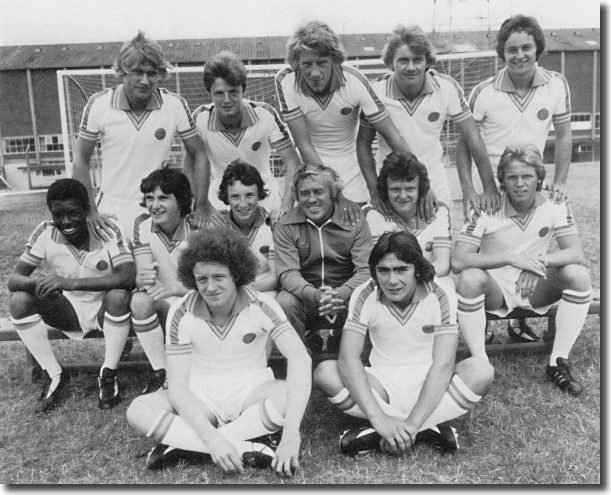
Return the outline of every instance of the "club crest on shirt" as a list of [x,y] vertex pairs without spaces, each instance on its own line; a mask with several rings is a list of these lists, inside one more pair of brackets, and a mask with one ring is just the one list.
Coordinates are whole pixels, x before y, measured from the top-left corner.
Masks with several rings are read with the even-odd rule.
[[154,135],[157,140],[161,140],[165,138],[166,134],[166,130],[163,128],[159,128],[155,131]]
[[422,331],[425,333],[429,334],[434,332],[435,328],[435,326],[433,325],[425,325],[422,327]]
[[430,122],[434,122],[440,119],[440,113],[438,112],[431,112],[428,116],[428,121]]
[[341,109],[340,112],[342,115],[349,115],[352,111],[354,109],[347,107],[345,107]]
[[262,144],[259,140],[252,145],[253,152],[254,151],[256,151],[260,149]]
[[252,333],[248,333],[244,335],[242,339],[245,344],[249,344],[253,342],[255,340],[256,336],[256,334]]
[[109,265],[107,261],[103,260],[99,260],[96,264],[96,269],[99,271],[104,271],[108,269],[109,267]]
[[425,245],[425,251],[428,252],[432,252],[433,246],[433,245],[432,241],[428,241]]
[[540,229],[538,233],[539,237],[543,238],[544,237],[549,233],[549,227],[544,227]]
[[540,120],[545,120],[548,118],[549,114],[549,111],[545,108],[541,108],[537,113],[537,118]]

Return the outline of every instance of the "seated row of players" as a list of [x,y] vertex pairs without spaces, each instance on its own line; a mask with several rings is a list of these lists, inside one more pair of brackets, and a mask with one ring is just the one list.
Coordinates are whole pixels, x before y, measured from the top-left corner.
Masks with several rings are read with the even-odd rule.
[[[323,361],[314,372],[315,382],[342,411],[369,419],[373,428],[347,432],[341,439],[342,451],[352,453],[376,446],[392,453],[402,452],[420,438],[448,450],[456,449],[455,431],[440,424],[469,410],[489,387],[493,374],[484,349],[485,309],[505,315],[517,306],[543,313],[558,299],[557,332],[546,374],[557,386],[576,396],[582,390],[571,374],[568,357],[587,315],[591,289],[588,272],[583,266],[579,237],[567,205],[554,203],[540,190],[546,172],[536,147],[508,148],[499,162],[498,177],[504,191],[501,210],[493,215],[479,213],[460,232],[451,259],[458,278],[458,321],[473,357],[454,367],[458,333],[453,288],[434,279],[439,253],[428,262],[426,253],[441,249],[447,260],[450,249],[448,219],[438,237],[430,234],[419,240],[408,233],[418,197],[426,192],[427,171],[407,152],[390,153],[383,167],[377,187],[397,196],[396,224],[380,235],[372,250],[368,222],[347,225],[337,215],[338,180],[334,170],[318,165],[299,169],[294,184],[299,204],[277,223],[272,244],[254,252],[276,253],[276,268],[281,287],[278,301],[245,285],[256,282],[258,262],[253,253],[250,234],[266,224],[264,211],[257,206],[264,186],[255,168],[237,161],[227,168],[219,195],[232,207],[225,216],[228,227],[188,235],[189,183],[179,170],[156,170],[140,184],[150,214],[135,221],[134,235],[135,265],[117,224],[111,241],[103,243],[93,237],[87,224],[88,200],[85,188],[72,178],[56,181],[46,197],[53,219],[38,226],[9,280],[12,319],[22,340],[50,377],[35,410],[50,410],[68,378],[55,358],[47,337],[45,323],[85,332],[101,326],[105,336],[105,361],[100,373],[100,408],[112,407],[120,398],[116,370],[130,327],[130,302],[134,328],[155,370],[146,392],[158,391],[134,402],[129,414],[130,423],[162,444],[146,461],[155,468],[190,452],[208,452],[223,469],[240,471],[243,461],[252,466],[272,464],[279,473],[289,474],[298,466],[298,429],[309,394],[310,367],[295,307],[283,311],[281,294],[290,292],[292,283],[300,289],[290,294],[310,306],[310,314],[344,320],[338,362]],[[271,343],[269,335],[288,360],[288,385],[273,381],[267,370],[252,382],[239,378],[237,385],[249,384],[239,392],[217,376],[235,371],[235,360],[244,355],[245,368],[265,369]],[[260,442],[243,443],[278,429],[287,420],[276,455]],[[371,370],[358,368],[367,330],[372,340]],[[344,283],[332,279],[342,262],[353,269]],[[388,371],[403,357],[408,357],[398,382]],[[45,261],[51,275],[36,277],[32,272]],[[203,341],[193,329],[205,322],[209,334]],[[561,249],[546,253],[553,236]],[[251,356],[243,346],[256,342],[257,351]],[[364,258],[367,275],[352,261]],[[259,338],[252,321],[258,321],[265,338]],[[246,332],[237,322],[243,315],[249,323]],[[318,257],[318,270],[303,262]],[[254,268],[230,268],[238,260]],[[207,420],[193,413],[201,405]],[[161,318],[166,320],[165,351]],[[184,360],[195,350],[199,358]],[[207,374],[214,386],[203,385]],[[170,298],[183,295],[171,306]],[[192,254],[173,255],[184,249]],[[169,392],[162,390],[167,377]]]

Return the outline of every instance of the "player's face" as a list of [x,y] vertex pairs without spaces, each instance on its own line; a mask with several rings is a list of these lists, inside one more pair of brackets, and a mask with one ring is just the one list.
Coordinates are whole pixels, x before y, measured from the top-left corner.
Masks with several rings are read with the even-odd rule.
[[376,267],[376,273],[377,281],[385,297],[393,303],[404,307],[411,303],[417,284],[415,276],[415,264],[407,263],[397,258],[394,253],[387,253],[380,261]]
[[229,85],[225,79],[221,78],[216,78],[211,86],[210,91],[213,102],[219,113],[221,120],[228,121],[237,119],[241,119],[242,111],[242,107],[243,89],[241,85],[233,86]]
[[503,183],[505,190],[510,200],[513,205],[521,205],[530,206],[535,200],[538,178],[535,168],[516,160],[511,161],[504,174]]
[[299,205],[306,217],[318,225],[322,225],[332,215],[334,207],[334,201],[332,197],[330,188],[323,177],[319,175],[310,177],[300,181],[298,185],[297,194]]
[[424,81],[427,65],[426,58],[424,54],[419,55],[413,52],[406,43],[397,49],[393,58],[393,68],[395,76],[400,84],[411,86],[421,87]]
[[156,88],[161,76],[158,68],[147,62],[141,62],[135,66],[128,68],[124,68],[125,74],[123,78],[125,91],[129,101],[133,104],[147,104]]
[[217,312],[226,312],[232,307],[237,295],[237,287],[231,274],[228,267],[226,265],[213,262],[199,262],[194,265],[193,272],[198,292],[200,293],[207,305],[213,315]]
[[151,217],[152,222],[167,232],[174,229],[180,221],[180,209],[176,198],[173,193],[165,193],[158,187],[152,192],[146,193],[144,196],[146,207]]
[[536,53],[537,49],[535,40],[533,36],[523,31],[512,33],[507,40],[504,47],[504,55],[506,64],[510,75],[523,77],[524,76],[533,74],[535,70],[536,58]]
[[316,93],[323,93],[327,91],[331,78],[334,64],[332,58],[328,56],[323,56],[311,51],[301,51],[299,62],[299,69],[310,89]]
[[410,215],[416,212],[418,197],[419,178],[417,176],[413,181],[387,179],[387,191],[390,205],[400,216]]
[[73,243],[73,241],[79,240],[88,235],[88,229],[86,221],[86,212],[76,199],[68,199],[64,200],[55,200],[50,203],[50,211],[54,223],[56,227],[69,242]]
[[240,181],[236,181],[228,187],[228,193],[229,205],[234,221],[239,225],[250,225],[257,213],[258,201],[258,188],[256,184],[250,185],[245,185]]

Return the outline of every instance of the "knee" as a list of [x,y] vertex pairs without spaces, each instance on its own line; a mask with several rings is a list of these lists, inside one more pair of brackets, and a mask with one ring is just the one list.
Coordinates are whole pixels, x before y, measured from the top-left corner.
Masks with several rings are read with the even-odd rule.
[[485,288],[488,277],[487,273],[483,270],[475,268],[469,268],[460,273],[457,284],[457,290],[460,295],[467,297],[475,297],[485,293]]
[[277,300],[281,307],[285,312],[289,312],[299,304],[302,303],[300,299],[289,292],[285,290],[281,290],[277,296]]
[[9,307],[10,315],[15,319],[20,319],[33,314],[35,310],[34,305],[35,299],[33,295],[24,291],[11,292]]
[[328,396],[334,396],[341,390],[342,386],[341,380],[338,373],[337,364],[337,360],[325,360],[318,364],[313,373],[313,383]]
[[566,288],[579,291],[585,291],[591,288],[591,281],[589,272],[583,265],[575,264],[570,264],[561,268],[559,272],[561,278],[565,284]]
[[151,394],[147,394],[135,398],[127,409],[126,414],[128,424],[142,434],[146,435],[153,424],[151,416],[152,406],[150,398]]
[[130,310],[133,318],[138,320],[142,320],[152,316],[155,311],[154,302],[152,298],[148,294],[144,292],[137,292],[132,295],[130,303]]
[[104,302],[105,308],[112,316],[119,316],[123,315],[129,311],[131,293],[124,289],[111,289],[104,294]]
[[490,388],[494,380],[494,367],[486,359],[479,357],[471,357],[460,362],[457,366],[456,373],[469,388],[474,393],[481,396],[485,394]]

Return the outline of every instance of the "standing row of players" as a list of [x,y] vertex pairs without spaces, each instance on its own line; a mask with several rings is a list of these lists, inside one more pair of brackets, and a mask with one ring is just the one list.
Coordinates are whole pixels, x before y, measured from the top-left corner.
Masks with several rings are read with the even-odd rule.
[[[367,417],[374,428],[342,436],[343,451],[356,452],[374,445],[391,452],[403,452],[420,437],[449,449],[456,448],[454,431],[437,424],[468,411],[493,381],[484,346],[485,309],[509,313],[516,305],[541,311],[560,298],[558,332],[546,373],[551,380],[574,395],[581,391],[568,366],[568,355],[587,315],[591,282],[581,263],[579,239],[564,198],[568,156],[557,150],[553,201],[541,192],[545,173],[538,146],[509,146],[498,165],[498,180],[506,194],[498,194],[486,149],[457,84],[431,70],[432,52],[424,34],[416,28],[398,28],[385,49],[385,60],[393,72],[370,87],[365,78],[344,64],[338,38],[322,23],[309,23],[288,42],[291,67],[276,77],[284,117],[306,166],[302,167],[283,124],[268,107],[243,100],[246,78],[240,60],[228,53],[208,61],[204,78],[214,104],[196,111],[197,126],[181,99],[155,86],[165,66],[155,43],[140,35],[123,49],[116,66],[124,75],[124,84],[94,96],[85,110],[74,162],[75,181],[59,181],[49,190],[48,203],[54,222],[39,226],[10,279],[12,319],[21,337],[50,377],[36,410],[52,408],[68,377],[52,354],[44,323],[84,330],[101,325],[105,334],[106,356],[100,375],[100,407],[112,407],[120,396],[115,372],[130,326],[130,306],[133,325],[154,369],[145,392],[158,390],[168,378],[168,387],[134,402],[127,413],[131,424],[161,443],[149,456],[149,467],[157,466],[186,452],[208,452],[225,471],[242,470],[242,463],[270,465],[287,476],[298,466],[299,428],[310,388],[309,358],[302,341],[316,316],[344,333],[338,362],[324,361],[315,371],[315,382],[347,414]],[[500,53],[508,68],[478,88],[492,102],[505,97],[524,113],[533,101],[545,106],[535,114],[546,135],[552,119],[561,138],[570,120],[567,88],[562,77],[535,65],[542,50],[539,24],[518,16],[506,22],[499,33]],[[446,116],[454,118],[463,139],[461,156],[474,155],[485,189],[480,197],[467,187],[465,206],[474,209],[453,250],[448,212],[438,198],[451,199],[441,161],[439,133]],[[148,213],[142,216],[127,190],[129,175],[149,171],[162,142],[177,130],[188,150],[184,166],[190,181],[175,171],[159,169],[140,183]],[[99,135],[105,158],[99,205],[94,201],[86,162]],[[287,383],[275,381],[266,369],[269,335],[288,360]],[[458,319],[473,357],[454,367],[458,331],[450,265],[458,272]],[[269,145],[281,150],[289,169],[283,196],[269,171]],[[220,197],[231,209],[220,214],[208,202],[209,163],[213,163],[213,181],[220,182]],[[518,114],[512,125],[496,128],[495,139],[515,143],[527,120]],[[243,443],[285,425],[276,454],[261,444]],[[136,266],[120,225],[97,212],[114,207],[120,223],[129,223]],[[375,131],[379,131],[381,154],[392,150],[378,174],[370,150]],[[364,371],[359,359],[368,330],[372,339],[371,366]],[[221,155],[229,141],[240,159],[215,171],[215,152],[227,163],[234,157]],[[239,150],[242,142],[250,153],[265,148],[266,160],[249,165]],[[249,240],[267,270],[256,277],[245,238]],[[366,223],[351,199],[360,200],[370,197]],[[30,275],[45,260],[54,274],[38,279]],[[265,201],[268,191],[273,237],[260,201]],[[258,291],[280,290],[277,301],[246,286],[252,282]],[[562,87],[565,107],[549,106]],[[244,358],[242,369],[257,370],[237,377],[235,362]],[[406,151],[416,135],[412,151],[435,158],[428,162]],[[268,132],[260,137],[251,135],[267,118]],[[546,254],[551,237],[556,236],[560,250]],[[191,235],[190,230],[208,223],[217,228]],[[480,107],[483,128],[493,112]],[[342,335],[336,331],[328,341],[337,346]],[[420,110],[435,130],[416,119]],[[128,151],[111,147],[127,140]],[[314,331],[307,344],[317,346]],[[463,190],[468,182],[461,171]]]

